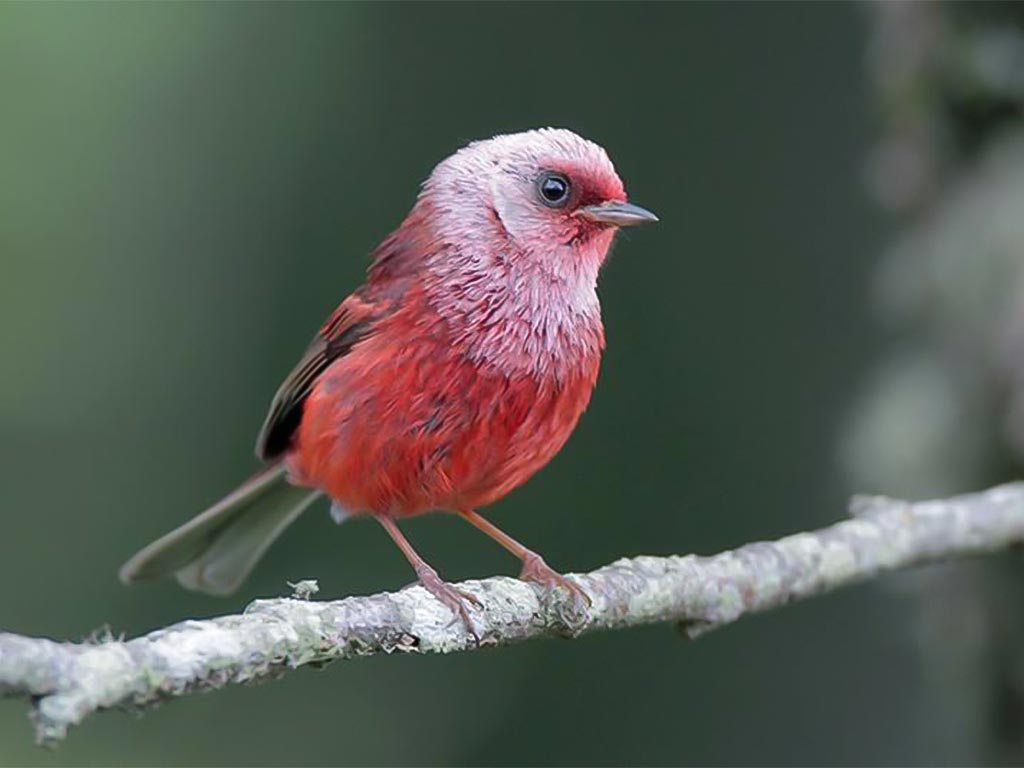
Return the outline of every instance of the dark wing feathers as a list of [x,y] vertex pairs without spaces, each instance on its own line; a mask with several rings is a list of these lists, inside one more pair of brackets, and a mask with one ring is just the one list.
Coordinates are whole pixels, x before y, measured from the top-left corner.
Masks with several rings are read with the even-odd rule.
[[371,305],[354,295],[345,301],[331,317],[310,344],[302,358],[277,391],[257,440],[256,453],[259,458],[268,462],[279,458],[290,446],[293,436],[301,421],[304,402],[319,377],[334,361],[348,353],[354,345],[371,331],[375,320]]

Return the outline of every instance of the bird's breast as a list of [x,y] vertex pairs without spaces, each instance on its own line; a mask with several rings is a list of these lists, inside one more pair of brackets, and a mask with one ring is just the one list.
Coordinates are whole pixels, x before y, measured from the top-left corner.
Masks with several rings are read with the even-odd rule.
[[413,322],[391,322],[328,368],[309,396],[288,465],[297,482],[322,489],[351,512],[382,512],[407,516],[434,509],[471,508],[486,505],[507,494],[547,463],[561,449],[588,403],[598,374],[600,346],[551,368],[516,367],[473,355],[442,319],[424,323],[422,317]]
[[604,348],[604,337],[596,286],[599,261],[581,258],[571,247],[559,247],[550,252],[525,251],[511,247],[467,248],[443,250],[430,257],[424,282],[425,300],[444,325],[455,347],[472,359],[512,375],[526,372],[541,378],[564,378]]

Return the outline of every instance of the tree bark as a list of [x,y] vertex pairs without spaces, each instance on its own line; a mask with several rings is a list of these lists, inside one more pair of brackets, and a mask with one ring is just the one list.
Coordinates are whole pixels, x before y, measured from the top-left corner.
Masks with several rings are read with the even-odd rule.
[[593,605],[581,612],[564,592],[549,593],[513,578],[495,577],[458,585],[481,600],[482,609],[473,613],[475,635],[424,589],[415,585],[399,592],[321,602],[305,599],[316,589],[311,582],[300,582],[293,598],[256,600],[242,614],[182,622],[131,640],[107,638],[87,643],[72,643],[0,633],[0,695],[30,699],[38,742],[53,745],[93,711],[114,708],[141,708],[166,698],[272,677],[294,668],[381,653],[446,653],[507,644],[539,637],[575,637],[593,631],[674,622],[694,638],[750,613],[763,611],[898,569],[998,550],[1024,542],[1024,482],[944,500],[911,503],[882,497],[855,497],[850,506],[853,518],[819,530],[752,544],[712,556],[643,556],[620,560],[590,573],[571,576],[589,594]]

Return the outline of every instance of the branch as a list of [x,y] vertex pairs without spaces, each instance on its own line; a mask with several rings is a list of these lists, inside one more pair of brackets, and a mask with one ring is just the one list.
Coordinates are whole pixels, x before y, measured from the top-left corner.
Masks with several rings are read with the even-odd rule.
[[[93,711],[111,708],[139,708],[169,697],[273,677],[291,668],[380,653],[448,653],[548,636],[574,637],[597,630],[676,621],[691,638],[747,615],[870,578],[880,573],[941,560],[993,551],[1024,542],[1024,482],[946,500],[910,503],[881,497],[856,497],[851,504],[852,519],[817,531],[749,545],[711,557],[683,556],[625,558],[593,572],[572,577],[592,597],[592,606],[581,615],[563,592],[549,593],[507,576],[466,582],[458,586],[479,598],[484,608],[473,612],[479,641],[423,588],[414,585],[399,592],[321,602],[298,598],[256,600],[240,615],[185,621],[129,641],[109,639],[88,643],[67,643],[0,633],[0,696],[31,698],[38,742],[52,745]],[[310,582],[302,582],[297,594],[310,590]]]

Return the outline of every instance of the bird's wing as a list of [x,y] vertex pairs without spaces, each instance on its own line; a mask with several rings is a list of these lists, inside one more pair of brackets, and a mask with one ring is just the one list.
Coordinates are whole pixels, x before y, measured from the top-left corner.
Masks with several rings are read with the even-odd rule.
[[300,361],[284,381],[276,393],[258,437],[256,445],[256,455],[264,461],[274,461],[289,448],[294,433],[301,421],[303,406],[316,381],[332,362],[345,355],[361,340],[371,332],[374,324],[384,312],[377,303],[364,299],[358,292],[345,300],[335,311],[313,339]]

